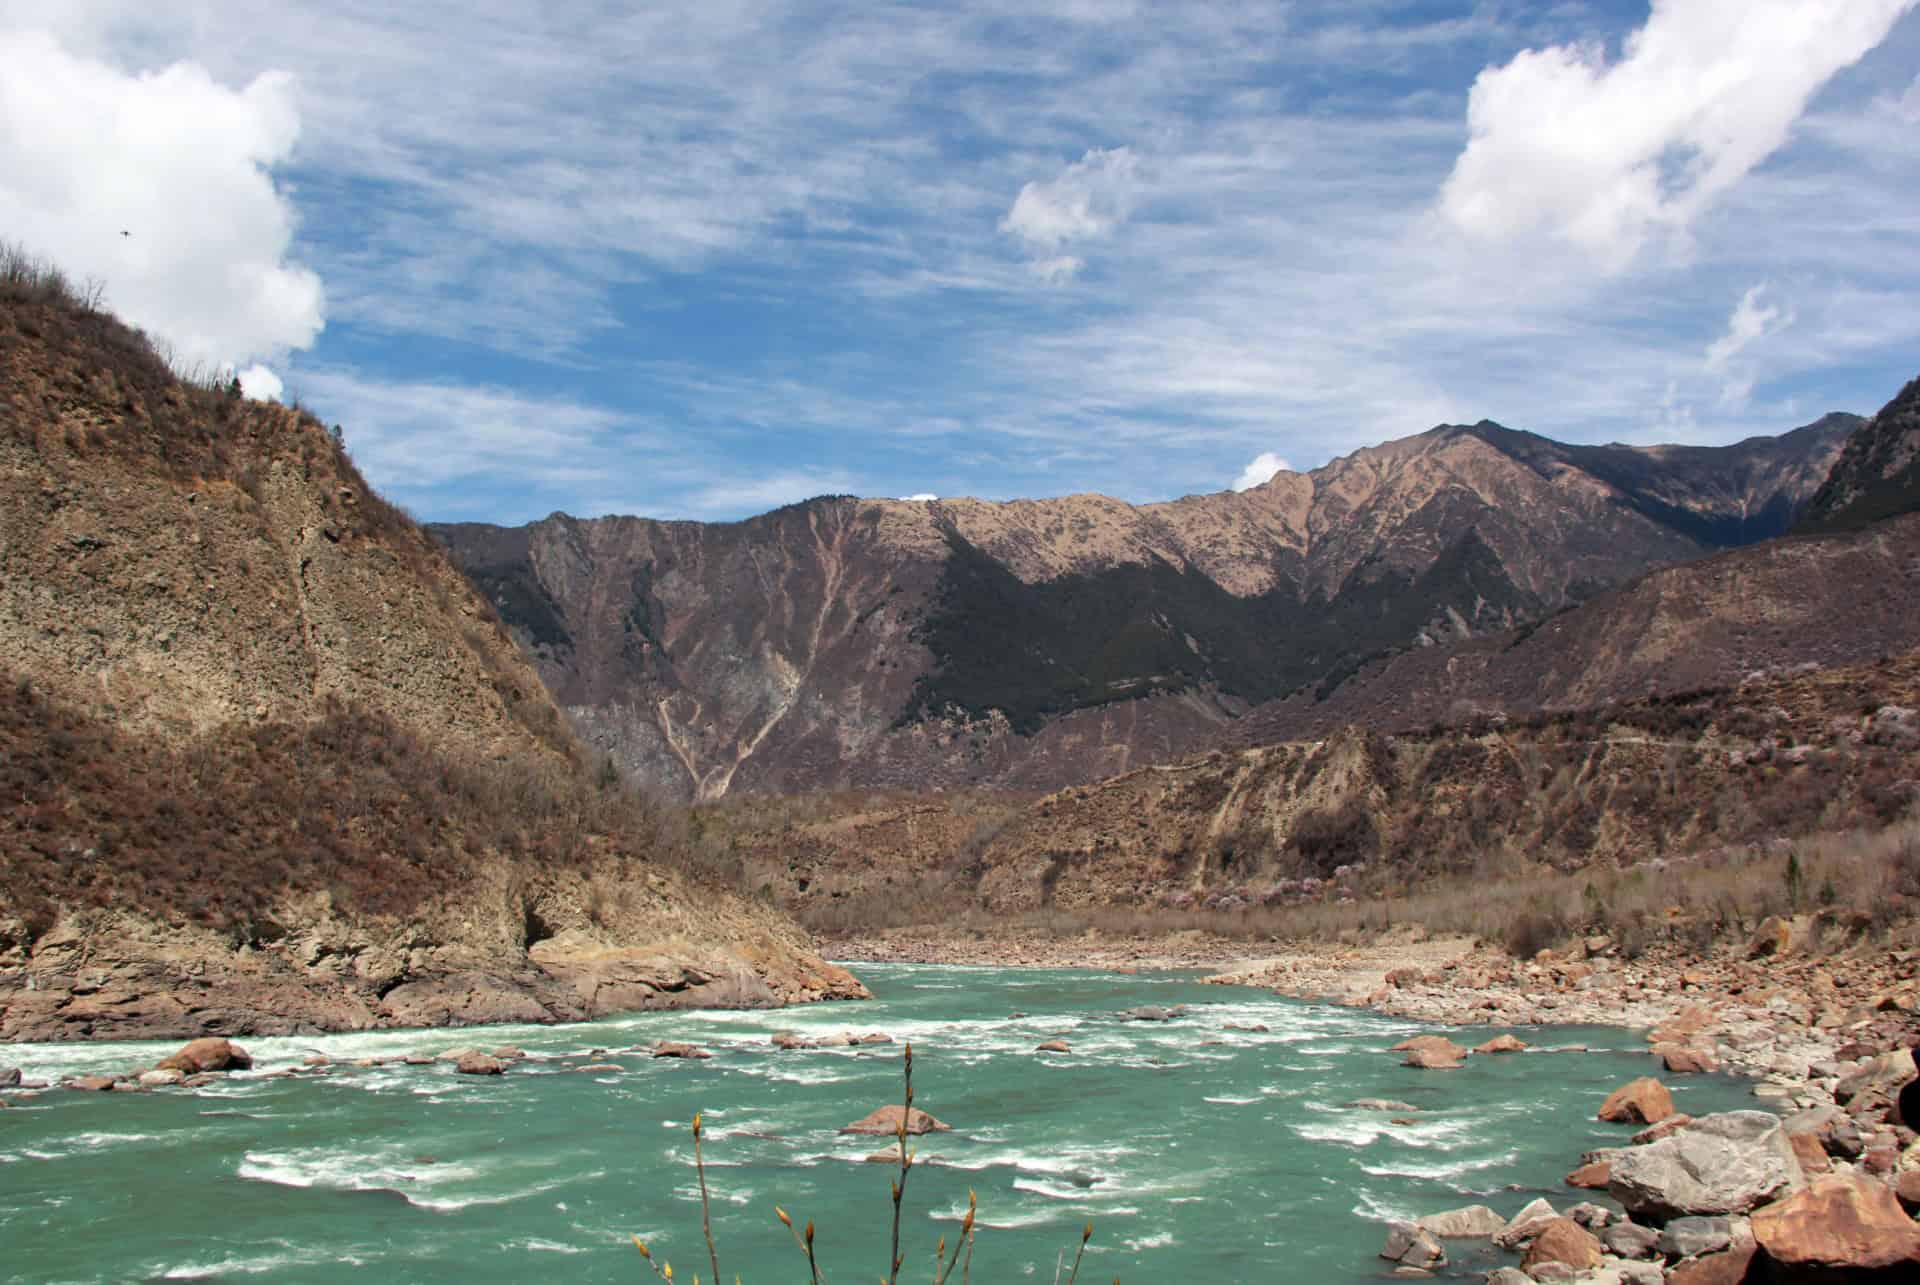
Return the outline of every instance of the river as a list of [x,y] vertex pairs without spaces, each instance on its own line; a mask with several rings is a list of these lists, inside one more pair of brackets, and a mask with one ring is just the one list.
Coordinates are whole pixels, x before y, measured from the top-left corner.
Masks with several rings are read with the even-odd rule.
[[[1484,1202],[1509,1215],[1536,1194],[1571,1201],[1560,1181],[1585,1148],[1622,1142],[1631,1131],[1593,1118],[1606,1092],[1653,1067],[1634,1034],[1594,1027],[1514,1028],[1537,1052],[1471,1058],[1460,1071],[1414,1071],[1381,1050],[1423,1027],[1379,1015],[1198,983],[1196,976],[862,964],[875,1001],[771,1011],[654,1014],[559,1027],[510,1027],[244,1040],[258,1068],[197,1092],[94,1094],[53,1090],[0,1111],[0,1279],[37,1282],[230,1281],[616,1282],[652,1279],[628,1237],[642,1235],[682,1282],[709,1277],[688,1122],[700,1111],[722,1277],[763,1283],[807,1278],[773,1206],[816,1224],[819,1259],[829,1281],[875,1280],[886,1270],[890,1169],[861,1159],[887,1140],[839,1136],[838,1128],[901,1096],[901,1045],[777,1052],[769,1034],[883,1031],[914,1044],[916,1103],[954,1128],[919,1140],[902,1229],[905,1280],[931,1280],[931,1251],[977,1192],[980,1226],[972,1281],[1053,1280],[1058,1255],[1094,1224],[1081,1281],[1347,1282],[1379,1279],[1382,1220]],[[326,1077],[261,1078],[315,1050],[346,1059],[515,1043],[536,1057],[499,1078],[459,1076],[446,1067],[337,1068]],[[179,1044],[0,1045],[0,1060],[35,1078],[145,1068]],[[1755,1106],[1745,1082],[1723,1075],[1672,1078],[1677,1107],[1693,1113]],[[705,1062],[593,1055],[626,1070],[580,1074],[564,1061],[665,1039],[689,1040],[715,1053]],[[1183,1004],[1188,1012],[1167,1024],[1121,1021],[1123,1009]],[[1500,1262],[1469,1242],[1452,1242],[1456,1273]],[[1385,1113],[1345,1106],[1358,1098],[1397,1099],[1418,1109]],[[1055,1036],[1071,1042],[1068,1056],[1033,1052]]]

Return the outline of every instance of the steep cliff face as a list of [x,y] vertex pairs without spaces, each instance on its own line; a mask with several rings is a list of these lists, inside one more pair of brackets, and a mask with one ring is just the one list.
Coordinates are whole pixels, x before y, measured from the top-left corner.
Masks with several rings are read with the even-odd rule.
[[0,293],[0,769],[0,1037],[30,1039],[286,1030],[515,1018],[538,1020],[684,1002],[762,1002],[859,992],[856,981],[810,956],[802,934],[776,915],[717,893],[655,859],[685,850],[660,816],[591,782],[589,758],[487,604],[413,523],[368,490],[332,435],[308,415],[180,383],[138,335],[42,283],[11,282]]
[[1850,435],[1828,478],[1807,504],[1802,529],[1812,531],[1859,527],[1892,515],[1920,509],[1920,379],[1915,379],[1892,401]]
[[857,786],[1055,788],[1209,743],[1249,708],[1301,691],[1327,690],[1371,656],[1506,630],[1656,567],[1783,532],[1825,474],[1854,417],[1834,415],[1789,434],[1722,448],[1570,447],[1488,423],[1442,427],[1244,491],[1136,507],[1099,495],[1015,502],[818,499],[733,525],[556,516],[515,530],[464,524],[429,528],[497,608],[581,733],[634,777],[684,798]]

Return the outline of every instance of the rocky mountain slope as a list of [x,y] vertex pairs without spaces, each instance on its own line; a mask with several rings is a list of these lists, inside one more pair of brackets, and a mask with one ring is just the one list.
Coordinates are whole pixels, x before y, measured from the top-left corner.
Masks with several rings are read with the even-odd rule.
[[1897,397],[1851,435],[1826,480],[1808,504],[1800,529],[1818,531],[1862,526],[1890,515],[1920,509],[1920,379],[1909,382]]
[[730,525],[557,515],[515,530],[468,524],[430,528],[500,613],[582,734],[631,776],[683,798],[847,787],[1049,787],[1090,780],[1212,742],[1247,709],[1298,692],[1329,688],[1371,656],[1507,630],[1660,566],[1782,533],[1823,479],[1855,417],[1834,414],[1795,432],[1721,448],[1571,447],[1488,423],[1438,428],[1242,491],[1135,507],[1100,495],[1005,503],[824,498]]
[[1920,802],[1913,764],[1920,747],[1920,650],[1885,660],[1754,676],[1739,685],[1521,719],[1492,718],[1399,734],[1344,728],[1323,738],[1228,750],[1144,768],[1028,801],[964,794],[931,799],[860,797],[787,815],[778,823],[744,804],[717,808],[712,824],[732,827],[747,875],[776,900],[829,930],[889,923],[940,923],[974,907],[990,911],[1222,909],[1316,901],[1364,886],[1372,895],[1394,895],[1431,876],[1541,864],[1611,867],[1894,821]]
[[851,976],[818,960],[790,921],[702,885],[685,835],[603,780],[493,613],[414,524],[367,489],[333,435],[308,415],[177,380],[140,335],[80,304],[53,275],[10,260],[0,287],[0,1038],[46,1039],[283,1031],[496,1020],[548,1020],[660,1005],[767,1002],[862,993]]

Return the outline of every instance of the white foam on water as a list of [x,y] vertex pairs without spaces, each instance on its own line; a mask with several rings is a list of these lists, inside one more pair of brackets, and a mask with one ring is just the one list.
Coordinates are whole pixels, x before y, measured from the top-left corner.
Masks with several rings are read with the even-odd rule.
[[1165,1231],[1161,1231],[1134,1238],[1123,1240],[1123,1246],[1130,1252],[1167,1247],[1177,1243],[1173,1233]]
[[1514,1163],[1518,1158],[1518,1152],[1508,1152],[1483,1158],[1436,1164],[1420,1164],[1401,1161],[1378,1165],[1361,1165],[1363,1171],[1374,1176],[1399,1177],[1434,1180],[1452,1180],[1473,1172]]
[[1202,1100],[1209,1103],[1224,1105],[1235,1105],[1240,1106],[1258,1104],[1264,1100],[1262,1096],[1246,1097],[1222,1096],[1205,1096]]
[[348,1191],[399,1188],[403,1185],[426,1187],[473,1179],[481,1172],[476,1168],[456,1163],[423,1164],[389,1152],[385,1158],[364,1152],[321,1148],[305,1148],[286,1151],[248,1151],[236,1172],[240,1178],[296,1188],[319,1188]]
[[352,1262],[345,1256],[308,1250],[303,1251],[288,1246],[280,1253],[233,1254],[216,1262],[184,1263],[161,1271],[160,1278],[171,1280],[217,1279],[237,1274],[260,1275],[322,1262]]
[[588,1247],[561,1243],[537,1237],[529,1237],[522,1240],[506,1242],[502,1245],[502,1249],[519,1249],[531,1252],[553,1253],[572,1255],[590,1252]]
[[[1041,1210],[1025,1213],[998,1213],[983,1205],[976,1214],[976,1226],[989,1229],[1008,1230],[1043,1225],[1056,1221],[1059,1215],[1054,1211]],[[935,1222],[957,1223],[965,1217],[968,1209],[963,1205],[958,1205],[950,1209],[929,1211],[926,1217]]]
[[1368,1220],[1384,1222],[1397,1220],[1404,1221],[1413,1221],[1416,1216],[1406,1208],[1388,1203],[1366,1188],[1358,1188],[1358,1201],[1352,1208],[1352,1213]]
[[1082,1203],[1095,1194],[1093,1187],[1081,1187],[1076,1185],[1050,1182],[1038,1179],[1022,1177],[1015,1180],[1012,1185],[1014,1189],[1044,1196],[1056,1200]]

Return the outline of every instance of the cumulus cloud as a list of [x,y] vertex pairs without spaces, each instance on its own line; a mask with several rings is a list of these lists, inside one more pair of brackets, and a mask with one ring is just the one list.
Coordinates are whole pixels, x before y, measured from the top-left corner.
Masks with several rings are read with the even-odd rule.
[[1103,237],[1128,217],[1137,180],[1138,160],[1130,148],[1091,149],[1052,180],[1026,182],[998,227],[1021,241],[1033,256],[1032,271],[1051,283],[1069,280],[1085,265],[1080,257],[1060,252],[1068,245]]
[[1446,220],[1473,237],[1496,242],[1539,232],[1578,248],[1603,270],[1620,271],[1657,233],[1682,232],[1693,219],[1781,145],[1813,95],[1827,80],[1878,44],[1916,0],[1655,0],[1647,23],[1629,36],[1617,61],[1596,44],[1572,44],[1525,50],[1503,66],[1482,70],[1468,97],[1469,142],[1442,188],[1439,209]]
[[156,335],[183,362],[233,366],[310,346],[324,324],[322,284],[312,271],[288,261],[294,221],[290,204],[272,178],[272,167],[288,159],[300,129],[292,79],[269,71],[237,90],[216,82],[203,68],[187,62],[139,75],[70,52],[44,31],[0,31],[0,213],[4,233],[75,277],[104,284],[106,305],[126,320]]
[[1233,483],[1231,489],[1237,492],[1246,490],[1265,484],[1281,471],[1292,471],[1289,463],[1276,452],[1261,452],[1247,465]]
[[263,401],[278,401],[284,392],[284,382],[273,370],[257,363],[237,373],[243,394],[249,399]]
[[907,502],[930,502],[935,501],[939,498],[936,494],[930,493],[917,493],[900,498]]

